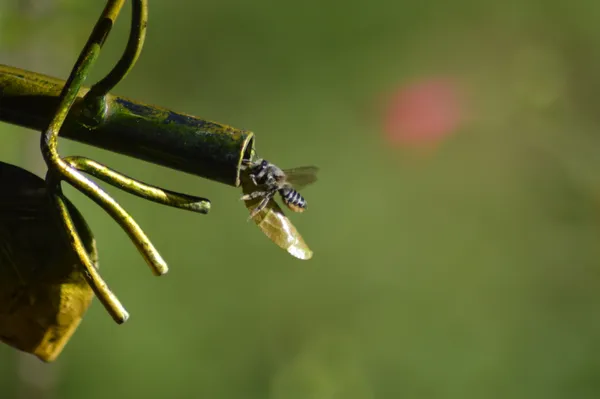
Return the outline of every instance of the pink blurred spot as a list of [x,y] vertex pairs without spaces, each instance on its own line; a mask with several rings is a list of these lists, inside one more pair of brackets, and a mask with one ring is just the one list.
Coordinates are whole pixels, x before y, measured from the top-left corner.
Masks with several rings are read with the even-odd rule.
[[424,80],[400,88],[393,94],[391,100],[388,104],[385,116],[385,131],[387,140],[397,145],[424,145],[436,144],[456,130],[462,121],[463,111],[461,102],[456,85],[450,79],[437,78]]

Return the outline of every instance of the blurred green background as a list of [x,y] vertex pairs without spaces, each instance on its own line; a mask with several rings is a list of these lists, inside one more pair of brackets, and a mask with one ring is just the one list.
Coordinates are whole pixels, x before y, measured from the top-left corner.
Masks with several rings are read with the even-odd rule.
[[[172,268],[163,278],[154,278],[126,236],[106,214],[76,191],[66,190],[90,223],[99,244],[103,276],[133,316],[127,324],[117,327],[96,300],[57,362],[49,365],[0,345],[0,397],[5,398],[237,398],[243,399],[408,398],[596,398],[600,396],[600,86],[600,3],[591,0],[563,1],[331,1],[278,2],[274,1],[150,1],[148,33],[140,61],[115,93],[256,132],[258,153],[285,168],[313,163],[321,168],[319,183],[303,191],[311,207],[304,215],[290,216],[316,254],[310,262],[298,261],[268,241],[247,217],[247,212],[239,200],[240,190],[72,142],[60,141],[61,154],[85,155],[149,183],[210,198],[214,204],[209,216],[196,215],[146,202],[108,188],[145,229]],[[103,1],[47,0],[32,1],[0,0],[0,62],[65,79],[104,5]],[[383,128],[388,95],[412,81],[448,75],[459,84],[468,101],[462,123],[432,149],[425,151],[391,141]],[[1,124],[0,159],[44,174],[38,148],[39,133]],[[125,7],[89,82],[99,79],[110,69],[126,44],[130,9]]]

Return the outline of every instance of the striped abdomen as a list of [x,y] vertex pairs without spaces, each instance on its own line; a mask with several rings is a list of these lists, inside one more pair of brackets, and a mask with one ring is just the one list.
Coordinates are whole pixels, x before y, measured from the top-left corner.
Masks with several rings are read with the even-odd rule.
[[295,212],[302,212],[306,209],[307,205],[306,201],[301,194],[292,188],[286,187],[279,190],[281,196],[286,206],[291,210]]

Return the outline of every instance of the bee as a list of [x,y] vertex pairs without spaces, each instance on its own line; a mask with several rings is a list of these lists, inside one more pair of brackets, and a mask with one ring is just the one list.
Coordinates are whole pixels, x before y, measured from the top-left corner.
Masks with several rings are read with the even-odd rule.
[[265,160],[258,160],[253,162],[248,160],[243,163],[242,187],[244,194],[241,198],[250,212],[249,220],[252,219],[269,239],[295,257],[306,260],[312,257],[312,252],[295,227],[285,215],[274,199],[275,194],[279,193],[285,205],[294,212],[303,212],[307,207],[307,202],[297,190],[316,181],[317,167],[309,166],[283,170]]
[[265,160],[261,160],[253,162],[246,162],[245,165],[249,172],[248,176],[258,189],[242,196],[242,200],[246,201],[258,198],[263,198],[250,216],[252,220],[268,203],[278,192],[284,204],[293,212],[304,212],[307,208],[307,203],[305,199],[297,190],[315,182],[317,180],[316,175],[318,168],[314,166],[307,166],[283,170],[271,163]]

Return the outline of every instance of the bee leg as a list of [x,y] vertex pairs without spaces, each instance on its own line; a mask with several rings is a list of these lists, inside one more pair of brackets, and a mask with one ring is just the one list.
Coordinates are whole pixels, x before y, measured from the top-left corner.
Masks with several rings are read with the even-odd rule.
[[267,196],[270,193],[266,191],[255,191],[251,193],[243,195],[240,199],[246,201],[261,197]]
[[248,219],[248,221],[252,219],[261,211],[265,208],[268,203],[272,198],[272,195],[268,195],[270,196],[266,196],[251,213]]
[[252,162],[248,160],[242,160],[240,167],[241,170],[245,170],[252,166]]

